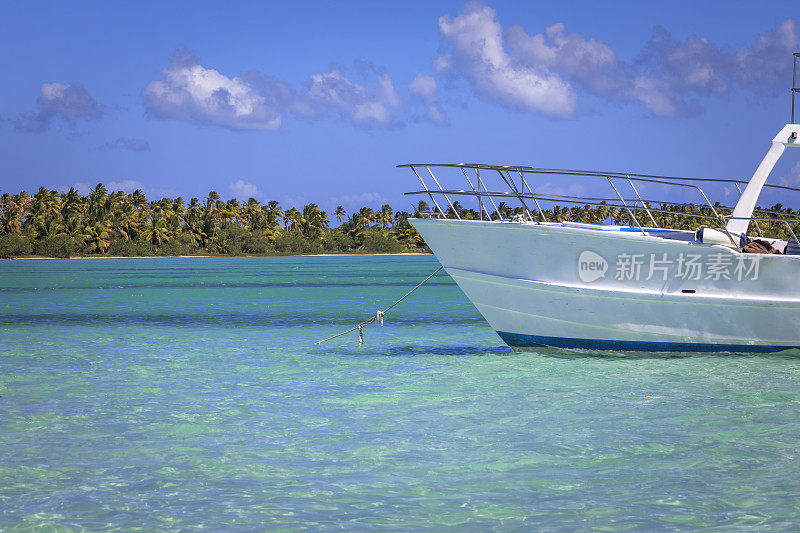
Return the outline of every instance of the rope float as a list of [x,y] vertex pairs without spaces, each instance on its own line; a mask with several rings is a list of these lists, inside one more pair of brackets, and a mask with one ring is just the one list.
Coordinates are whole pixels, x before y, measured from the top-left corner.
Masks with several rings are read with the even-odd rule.
[[342,336],[348,333],[358,330],[359,336],[359,345],[364,345],[363,329],[367,326],[373,323],[379,323],[382,327],[384,323],[384,315],[390,310],[401,302],[438,273],[444,268],[440,267],[390,306],[384,310],[380,310],[372,317],[362,322],[350,329],[333,336],[320,340],[313,344],[318,345],[328,341]]

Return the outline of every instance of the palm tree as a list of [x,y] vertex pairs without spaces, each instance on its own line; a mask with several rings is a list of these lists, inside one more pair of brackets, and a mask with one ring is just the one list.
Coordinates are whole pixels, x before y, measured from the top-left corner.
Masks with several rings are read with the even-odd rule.
[[112,228],[114,232],[120,235],[126,240],[132,240],[137,236],[141,223],[139,219],[139,213],[132,203],[126,202],[116,209],[112,215]]
[[279,225],[280,221],[283,216],[283,212],[279,203],[273,200],[268,202],[262,209],[264,213],[266,218],[266,222],[268,227],[274,230]]
[[[504,202],[500,202],[497,206],[497,212],[501,219],[505,219],[510,218],[511,214],[514,211]],[[558,206],[555,207],[558,209]]]
[[337,222],[341,224],[341,221],[346,217],[347,213],[345,209],[342,205],[338,205],[334,213],[337,219]]
[[220,217],[223,222],[223,227],[226,228],[232,223],[240,219],[241,218],[239,201],[235,198],[233,198],[226,203],[221,204]]
[[184,220],[188,223],[196,223],[201,217],[201,205],[197,197],[192,197],[188,205],[184,216]]
[[394,225],[396,226],[398,225],[408,218],[411,217],[411,214],[405,211],[396,211],[394,214]]
[[179,196],[173,200],[171,208],[171,215],[168,220],[170,228],[170,230],[177,233],[181,231],[185,218],[186,209],[183,198]]
[[323,211],[316,204],[312,203],[304,206],[301,221],[301,231],[305,236],[311,240],[318,238],[324,228],[328,227],[329,223],[327,213]]
[[341,224],[338,229],[340,231],[351,238],[355,242],[359,245],[363,242],[366,234],[366,223],[359,212],[355,212],[348,219],[348,220]]
[[87,246],[88,253],[107,253],[110,246],[110,236],[107,226],[101,221],[96,221],[89,225],[85,226],[82,236]]
[[463,210],[459,202],[456,201],[452,203],[452,207],[448,207],[445,215],[449,218],[456,218],[456,214],[460,217]]
[[199,248],[206,247],[209,240],[208,236],[201,227],[191,227],[187,230],[192,243]]
[[374,221],[375,217],[375,212],[370,208],[365,206],[360,209],[358,213],[362,222],[365,227]]
[[290,208],[284,215],[284,222],[285,226],[289,229],[299,229],[300,224],[302,220],[302,215],[296,208]]
[[[282,231],[295,231],[306,241],[317,241],[328,232],[335,232],[349,237],[359,247],[370,231],[387,232],[410,248],[424,247],[424,242],[408,221],[411,213],[394,210],[390,204],[383,204],[378,211],[366,206],[350,214],[339,204],[333,213],[339,226],[331,230],[329,215],[314,203],[305,204],[301,210],[292,207],[285,214],[277,200],[262,204],[253,197],[241,204],[235,199],[224,201],[216,191],[210,191],[205,198],[192,198],[187,205],[181,197],[149,201],[144,193],[138,189],[127,195],[121,191],[110,192],[99,182],[88,194],[82,195],[73,188],[61,194],[43,187],[32,197],[24,191],[14,195],[7,193],[0,195],[0,235],[13,234],[34,241],[55,237],[70,237],[81,243],[84,253],[107,254],[117,240],[129,241],[144,238],[158,248],[175,238],[192,248],[215,252],[230,250],[228,239],[241,239],[245,232],[272,240]],[[553,208],[554,220],[569,218],[588,221],[627,220],[627,214],[605,206],[587,207]],[[693,206],[677,205],[669,208],[690,214],[706,213]],[[429,211],[428,203],[421,201],[412,207],[415,217]],[[778,223],[765,223],[763,228],[777,234],[785,231]],[[455,204],[455,211],[468,218],[478,213]],[[220,224],[230,230],[237,226],[241,231],[218,232]],[[502,203],[501,212],[505,216],[514,211]],[[774,206],[777,213],[790,212],[782,206]],[[667,220],[667,215],[658,213],[658,221]],[[370,230],[369,225],[379,225],[382,230]]]
[[145,237],[154,245],[159,246],[165,242],[169,241],[170,237],[164,218],[158,213],[153,213],[150,218],[149,223],[145,231]]
[[108,192],[106,188],[102,183],[98,183],[90,192],[89,197],[89,215],[92,221],[98,221],[102,219],[104,214],[105,202],[107,198]]
[[68,192],[63,194],[61,201],[61,212],[62,216],[65,220],[73,216],[82,212],[82,198],[78,192],[73,188],[71,187]]
[[41,186],[38,191],[34,196],[31,203],[32,215],[35,217],[53,217],[57,215],[59,211],[59,205],[60,199],[56,191],[51,191]]
[[38,239],[44,239],[52,237],[61,232],[61,225],[57,217],[41,217],[34,220],[35,238]]
[[404,212],[400,212],[402,216],[399,221],[392,230],[399,241],[409,248],[418,248],[423,247],[425,243],[422,238],[413,226],[407,221],[409,214]]
[[242,218],[246,220],[248,225],[251,230],[257,229],[261,227],[261,207],[259,202],[254,197],[250,197],[245,205],[241,209]]
[[206,198],[206,202],[205,204],[207,208],[208,208],[213,205],[216,201],[220,200],[220,196],[218,192],[212,190]]
[[21,227],[21,222],[19,216],[20,206],[9,193],[4,193],[0,199],[0,206],[2,209],[2,219],[0,219],[0,230],[5,234],[15,234]]
[[393,211],[392,207],[388,204],[384,204],[381,208],[377,215],[378,222],[385,228],[388,225],[393,225]]
[[206,226],[208,226],[211,237],[216,236],[217,222],[218,218],[217,213],[218,210],[217,205],[219,203],[220,197],[219,193],[212,190],[206,198],[206,201],[204,205],[204,217]]

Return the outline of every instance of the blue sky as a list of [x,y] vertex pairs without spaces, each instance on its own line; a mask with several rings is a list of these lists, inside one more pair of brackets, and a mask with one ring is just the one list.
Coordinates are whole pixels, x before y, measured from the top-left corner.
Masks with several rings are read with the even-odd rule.
[[[0,106],[0,190],[7,192],[76,186],[84,189],[100,181],[128,191],[140,187],[152,198],[168,196],[201,197],[213,188],[225,197],[277,199],[286,206],[317,202],[328,210],[340,203],[349,208],[390,202],[398,208],[410,203],[401,193],[414,188],[413,174],[394,165],[413,161],[458,162],[462,161],[748,179],[767,149],[769,141],[788,120],[791,52],[800,50],[800,8],[790,2],[472,2],[296,2],[184,2],[4,3],[0,20],[0,63],[3,73]],[[788,153],[775,171],[773,181],[800,183],[798,154]]]

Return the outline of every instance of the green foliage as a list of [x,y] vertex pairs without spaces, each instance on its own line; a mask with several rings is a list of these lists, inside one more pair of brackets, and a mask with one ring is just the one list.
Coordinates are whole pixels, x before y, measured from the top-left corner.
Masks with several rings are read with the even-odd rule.
[[0,237],[0,258],[9,258],[22,256],[31,254],[33,250],[32,242],[28,238],[21,235],[4,235]]
[[[0,194],[0,257],[18,257],[34,253],[56,257],[66,257],[77,254],[136,256],[210,254],[289,254],[335,252],[386,253],[405,251],[430,251],[421,236],[408,221],[412,213],[394,210],[390,205],[360,207],[349,212],[340,205],[330,215],[313,203],[284,210],[277,201],[260,202],[253,197],[242,203],[235,199],[224,201],[215,190],[200,198],[148,200],[140,189],[128,194],[121,191],[110,191],[100,182],[84,197],[73,188],[64,193],[42,187],[32,196],[25,192]],[[587,223],[652,226],[651,214],[658,226],[694,231],[701,225],[717,225],[712,208],[685,204],[647,204],[650,214],[638,203],[631,214],[627,209],[609,205],[555,205],[541,201],[548,222],[574,221]],[[750,226],[749,234],[790,240],[793,233],[800,235],[800,224],[789,216],[797,216],[793,210],[778,204],[767,209],[757,208],[754,215],[769,219]],[[454,201],[452,205],[441,204],[449,218],[480,219],[488,215]],[[524,208],[499,202],[490,219],[509,218],[522,215]],[[433,206],[419,200],[411,209],[414,217],[428,217]],[[731,210],[716,204],[714,208],[720,215],[729,215]],[[329,228],[331,216],[340,224],[335,228]],[[542,216],[537,207],[531,215],[538,219]],[[491,211],[492,205],[484,204]]]
[[173,256],[196,255],[196,251],[192,249],[189,245],[177,239],[173,239],[164,243],[155,250],[158,256]]
[[310,254],[323,252],[323,242],[321,239],[315,240],[304,239],[302,235],[298,232],[293,230],[284,230],[277,235],[274,243],[276,252],[286,254]]
[[347,252],[353,250],[355,246],[353,239],[348,235],[338,230],[331,230],[326,232],[323,238],[323,249],[327,252]]
[[398,253],[404,250],[404,246],[394,237],[380,232],[369,232],[365,238],[361,250],[368,253]]
[[[253,232],[243,227],[235,225],[229,225],[228,227],[219,230],[213,240],[213,244],[216,248],[216,252],[221,254],[234,256],[246,254],[265,255],[274,253],[275,248],[267,237],[263,234],[259,232]],[[299,240],[303,241],[302,236]]]
[[285,253],[296,253],[294,254],[304,253],[305,249],[305,243],[302,235],[298,232],[290,230],[283,230],[275,237],[275,248],[278,252]]
[[34,254],[42,256],[60,258],[69,258],[75,252],[75,243],[72,237],[65,235],[59,235],[38,240],[34,245]]
[[155,252],[155,247],[143,239],[129,240],[119,238],[112,241],[110,252],[110,255],[126,257],[131,257],[152,256]]
[[250,232],[240,226],[230,225],[226,228],[220,229],[217,233],[214,239],[214,243],[218,249],[219,253],[233,256],[242,255],[246,239],[250,237]]
[[[284,210],[276,200],[262,204],[253,197],[242,203],[235,199],[224,201],[216,191],[210,191],[207,196],[186,201],[181,197],[149,200],[140,189],[129,193],[108,190],[102,183],[97,183],[86,196],[73,189],[63,193],[42,187],[32,196],[24,192],[0,195],[0,257],[12,257],[36,254],[57,257],[68,257],[72,255],[109,255],[132,256],[214,254],[237,255],[244,254],[267,255],[277,253],[369,252],[375,253],[422,249],[425,243],[407,221],[408,213],[394,210],[390,205],[360,207],[349,212],[341,205],[330,215],[314,203]],[[332,215],[340,225],[334,229],[329,226]],[[462,216],[467,217],[471,212],[456,206]]]
[[318,239],[314,240],[306,240],[303,253],[310,254],[322,254],[324,251],[323,243],[322,239]]
[[392,231],[393,234],[398,241],[404,245],[407,249],[421,251],[430,252],[427,246],[421,236],[416,230],[408,221],[410,214],[405,212],[396,213],[396,224]]
[[243,240],[242,248],[245,253],[256,255],[270,255],[275,252],[275,248],[266,236],[255,234],[250,234]]

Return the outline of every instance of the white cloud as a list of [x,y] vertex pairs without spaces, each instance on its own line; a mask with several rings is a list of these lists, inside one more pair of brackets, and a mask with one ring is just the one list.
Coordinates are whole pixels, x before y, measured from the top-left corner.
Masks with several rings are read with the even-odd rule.
[[147,111],[157,117],[219,126],[237,130],[275,130],[280,128],[286,110],[291,109],[300,117],[314,120],[325,118],[333,112],[359,126],[370,127],[385,127],[398,123],[396,115],[402,103],[390,75],[365,63],[358,64],[366,74],[366,84],[359,83],[349,78],[341,68],[334,67],[327,71],[312,74],[302,91],[296,92],[287,84],[254,71],[235,77],[229,77],[216,70],[200,65],[199,60],[183,49],[173,55],[168,67],[162,71],[162,78],[149,83],[142,93]]
[[633,95],[644,104],[654,115],[662,117],[672,117],[677,115],[677,106],[672,95],[670,93],[670,88],[661,80],[644,76],[639,76],[634,80]]
[[20,114],[14,124],[19,131],[32,132],[41,132],[47,130],[54,119],[59,118],[70,125],[74,125],[78,120],[99,118],[103,113],[103,109],[88,93],[84,87],[67,83],[55,82],[51,83],[43,83],[40,88],[40,94],[37,100],[37,112],[30,114]]
[[444,125],[447,121],[446,116],[439,102],[437,95],[437,83],[434,77],[419,73],[408,85],[409,93],[424,103],[426,110],[426,118],[435,124],[440,125]]
[[410,93],[419,95],[427,100],[434,100],[437,87],[437,83],[433,76],[421,74],[418,74],[408,85]]
[[427,119],[437,125],[443,125],[447,124],[447,117],[444,112],[442,108],[437,104],[429,104],[427,111]]
[[559,71],[596,93],[608,95],[622,87],[628,80],[628,76],[612,48],[602,41],[585,37],[576,33],[568,33],[564,23],[559,22],[546,28],[545,32],[529,36],[521,26],[511,27],[506,33],[506,39],[512,50],[511,57],[518,64],[535,69],[544,67]]
[[255,184],[247,182],[241,179],[240,179],[232,183],[228,187],[233,196],[240,200],[246,200],[252,197],[256,197],[261,195],[259,188]]
[[787,186],[796,187],[800,186],[800,162],[797,162],[790,170],[788,174],[781,177],[779,181],[779,184]]
[[751,46],[743,47],[735,53],[726,52],[703,37],[691,36],[682,42],[674,40],[668,31],[660,27],[656,27],[641,59],[636,66],[642,74],[635,79],[633,96],[642,101],[655,115],[669,117],[696,114],[703,110],[696,98],[712,95],[724,95],[735,84],[760,92],[775,92],[785,88],[791,77],[791,54],[800,43],[794,19],[787,19],[776,28],[759,36]]
[[305,92],[295,100],[293,107],[296,114],[304,118],[317,119],[327,116],[331,110],[335,110],[341,116],[360,126],[388,126],[394,122],[393,112],[400,106],[400,99],[395,89],[392,78],[385,72],[378,73],[374,81],[375,87],[371,90],[362,85],[351,81],[340,68],[333,68],[326,72],[313,74],[307,83]]
[[468,2],[457,17],[442,16],[439,20],[439,30],[445,44],[450,49],[448,53],[436,59],[433,64],[440,71],[465,78],[478,95],[508,107],[561,118],[571,116],[576,106],[576,95],[569,83],[545,65],[539,65],[535,68],[513,63],[505,48],[501,26],[495,19],[495,11],[491,8],[476,2]]
[[254,72],[230,78],[213,69],[206,68],[199,64],[198,60],[186,51],[177,51],[173,57],[168,67],[162,71],[162,79],[150,82],[142,92],[148,112],[157,117],[220,126],[236,130],[274,130],[280,128],[282,119],[281,110],[282,102],[288,97],[289,89],[285,84],[263,77]]
[[691,115],[703,112],[702,99],[712,95],[724,95],[735,85],[760,92],[784,90],[791,75],[791,54],[800,44],[796,21],[790,18],[756,38],[755,42],[736,51],[725,51],[703,37],[691,36],[682,41],[676,40],[665,28],[655,27],[652,36],[636,60],[629,63],[620,60],[612,47],[601,40],[568,31],[563,21],[552,24],[541,33],[529,34],[520,26],[512,26],[505,31],[497,21],[494,9],[472,0],[457,17],[442,16],[439,20],[440,35],[447,52],[432,60],[435,71],[466,79],[477,95],[505,106],[557,117],[571,117],[577,102],[575,86],[579,85],[589,93],[613,100],[641,101],[655,116],[670,117]]
[[692,35],[683,42],[675,41],[669,32],[661,27],[656,27],[636,67],[640,73],[634,80],[631,93],[634,98],[640,100],[655,116],[668,117],[692,115],[702,111],[702,106],[696,101],[696,97],[714,94],[720,95],[727,92],[733,80],[732,62],[730,55],[726,55],[706,39]]
[[795,52],[800,46],[800,37],[797,30],[797,22],[793,19],[787,19],[776,28],[758,37],[753,45],[749,47],[744,47],[735,54],[734,61],[739,70],[739,78],[744,85],[757,90],[762,90],[765,86],[770,89],[783,89],[789,80],[790,62],[786,60],[790,53]]

